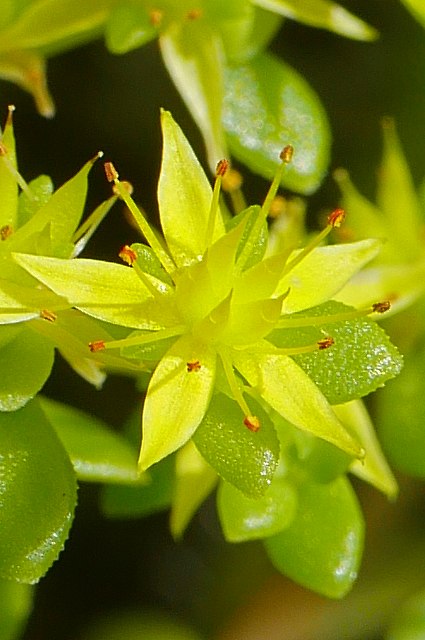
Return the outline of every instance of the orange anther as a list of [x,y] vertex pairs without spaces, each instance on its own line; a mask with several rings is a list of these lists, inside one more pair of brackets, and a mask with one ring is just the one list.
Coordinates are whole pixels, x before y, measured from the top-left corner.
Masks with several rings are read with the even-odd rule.
[[99,341],[94,341],[89,343],[89,345],[88,345],[91,352],[95,352],[103,350],[105,347],[105,341],[103,340],[97,340]]
[[135,251],[129,246],[125,245],[120,251],[118,255],[124,262],[131,266],[137,259],[137,255]]
[[294,152],[294,149],[292,145],[286,145],[282,150],[279,157],[285,163],[290,163],[292,160]]
[[335,227],[339,228],[344,221],[346,216],[345,210],[341,208],[337,208],[329,214],[327,221],[329,226]]
[[244,418],[244,424],[251,432],[256,433],[260,428],[260,422],[257,416],[255,416],[249,415]]
[[188,362],[187,363],[187,371],[190,372],[197,372],[201,369],[201,365],[199,361],[200,360],[193,360]]

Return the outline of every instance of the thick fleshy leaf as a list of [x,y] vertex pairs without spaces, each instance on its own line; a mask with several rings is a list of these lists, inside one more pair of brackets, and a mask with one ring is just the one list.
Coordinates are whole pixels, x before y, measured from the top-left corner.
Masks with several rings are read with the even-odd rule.
[[330,442],[355,457],[362,457],[364,453],[361,446],[346,430],[340,422],[325,398],[311,379],[289,356],[271,353],[273,348],[270,344],[271,348],[267,354],[261,351],[242,352],[234,351],[234,364],[250,385],[256,388],[267,403],[293,425],[314,435]]
[[127,3],[116,5],[111,11],[106,26],[105,35],[107,48],[114,54],[123,54],[143,45],[153,39],[158,35],[158,31],[152,21],[149,11],[144,7]]
[[341,422],[358,437],[364,448],[366,453],[364,460],[360,461],[356,460],[351,463],[350,471],[360,478],[373,485],[384,493],[390,498],[397,497],[398,489],[397,483],[386,461],[374,429],[372,422],[365,406],[361,401],[357,400],[341,405],[335,407],[334,409]]
[[[148,329],[157,329],[163,327],[162,320],[167,321],[166,307],[161,308],[157,300],[153,305],[151,295],[134,270],[128,267],[111,263],[87,259],[64,260],[26,254],[15,254],[16,261],[30,273],[55,292],[67,298],[70,304],[79,308],[88,314],[108,322],[133,328]],[[148,302],[148,307],[143,303]]]
[[377,31],[366,23],[349,12],[340,5],[330,0],[251,0],[256,5],[311,26],[323,28],[341,35],[358,40],[374,40],[378,35]]
[[[408,598],[406,602],[400,603],[393,615],[388,629],[385,635],[385,640],[422,640],[425,635],[425,592],[423,590]],[[425,10],[424,12],[424,24],[425,22]]]
[[0,211],[0,229],[9,226],[14,232],[17,227],[18,186],[13,170],[17,170],[15,140],[11,115],[10,113],[1,138],[1,142],[5,150],[0,157],[0,192],[2,195],[2,203]]
[[330,598],[342,598],[351,588],[356,578],[363,547],[364,525],[361,511],[354,492],[345,478],[340,478],[329,484],[305,484],[300,486],[298,494],[299,501],[297,514],[291,525],[280,533],[265,540],[266,549],[271,560],[277,569],[300,584]]
[[[348,244],[319,247],[309,254],[298,264],[285,275],[281,279],[274,295],[282,294],[290,290],[288,295],[283,304],[283,312],[290,313],[318,305],[332,298],[360,269],[377,255],[381,245],[381,241],[372,239]],[[288,263],[299,253],[295,251],[289,258]]]
[[35,400],[34,401],[18,411],[0,414],[0,446],[1,456],[0,477],[1,511],[0,540],[0,577],[18,582],[35,583],[44,575],[61,551],[68,535],[76,502],[76,478],[70,461],[59,439]]
[[164,63],[172,79],[192,116],[202,133],[206,146],[210,169],[214,171],[219,160],[228,157],[221,121],[222,117],[223,82],[223,54],[221,41],[207,23],[201,20],[185,20],[179,24],[175,23],[160,36],[159,42]]
[[15,411],[23,406],[40,391],[47,379],[53,366],[54,356],[54,349],[49,340],[36,334],[30,328],[25,327],[10,341],[0,349],[0,369],[1,373],[0,384],[0,412]]
[[217,504],[220,520],[224,535],[227,541],[234,542],[265,538],[276,534],[290,525],[296,513],[297,503],[297,493],[295,488],[287,479],[275,477],[264,495],[255,499],[242,494],[232,485],[223,481],[220,484],[217,497]]
[[26,584],[21,584],[7,580],[0,580],[0,627],[2,640],[17,640],[22,637],[23,631],[32,607],[34,588]]
[[[329,160],[330,133],[325,114],[317,96],[304,80],[290,67],[268,54],[262,53],[246,64],[227,68],[225,76],[225,89],[223,122],[232,154],[255,172],[269,179],[274,176],[279,160],[279,155],[284,145],[291,144],[295,150],[293,159],[284,172],[283,183],[286,187],[298,192],[309,194],[318,188],[325,174]],[[309,124],[307,131],[305,124],[307,120]]]
[[151,378],[148,389],[143,412],[143,431],[142,444],[139,461],[139,469],[143,471],[180,447],[189,440],[205,415],[212,393],[215,375],[216,361],[216,353],[209,347],[187,335],[179,339],[163,357]]
[[[273,331],[268,338],[274,344],[282,348],[306,345],[313,345],[325,336],[333,337],[334,343],[329,349],[317,349],[311,352],[294,355],[293,358],[315,383],[331,404],[340,404],[366,395],[379,388],[401,371],[403,360],[395,346],[391,343],[385,331],[374,321],[364,317],[343,321],[344,314],[354,310],[336,301],[330,301],[324,304],[300,313],[288,315],[284,327]],[[307,327],[296,327],[297,319],[311,317],[311,325]],[[339,322],[328,321],[332,316],[336,319],[340,315]],[[292,329],[291,322],[295,325]]]
[[214,488],[217,482],[217,474],[207,463],[197,450],[192,441],[189,441],[176,455],[176,479],[170,519],[170,529],[173,536],[178,539],[182,536],[194,514]]
[[202,455],[221,477],[236,487],[247,496],[256,497],[263,495],[271,483],[274,474],[279,460],[279,443],[272,422],[260,405],[252,399],[247,400],[251,413],[259,419],[261,426],[255,434],[244,425],[244,416],[239,406],[235,401],[223,394],[219,393],[213,397],[207,412],[204,418],[193,436],[193,440]]
[[[206,239],[212,196],[212,189],[204,172],[187,140],[169,112],[161,111],[161,121],[164,141],[161,171],[158,187],[158,197],[162,229],[170,251],[178,266],[186,266],[200,258],[206,250]],[[219,212],[215,224],[214,240],[224,234],[224,225]]]
[[175,478],[174,463],[174,457],[170,456],[157,464],[152,466],[148,474],[141,476],[145,482],[138,486],[107,485],[102,490],[100,503],[103,513],[110,518],[137,518],[146,516],[169,508],[173,499]]
[[47,398],[41,398],[40,403],[44,413],[58,435],[70,458],[77,476],[79,480],[98,482],[131,484],[137,482],[137,454],[124,439],[100,420],[93,416],[66,405]]

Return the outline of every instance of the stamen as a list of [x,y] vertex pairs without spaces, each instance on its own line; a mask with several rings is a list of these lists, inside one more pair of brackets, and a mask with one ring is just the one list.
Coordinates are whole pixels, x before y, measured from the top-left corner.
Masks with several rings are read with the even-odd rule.
[[135,251],[129,246],[125,245],[120,251],[118,255],[125,263],[131,266],[135,263],[137,259],[137,255]]
[[201,368],[201,362],[200,364],[199,360],[193,360],[188,362],[187,363],[186,365],[188,373],[189,372],[198,372]]
[[5,241],[8,238],[13,234],[13,229],[11,225],[4,225],[0,230],[0,239],[1,241]]
[[150,17],[150,21],[153,26],[157,28],[161,25],[162,21],[163,21],[164,13],[162,10],[158,9],[154,9],[152,10],[151,10],[149,15]]
[[72,242],[74,243],[75,247],[72,258],[79,255],[95,232],[116,201],[116,197],[112,196],[107,200],[101,203],[87,218],[80,226],[73,235]]
[[341,313],[318,316],[308,316],[296,317],[291,314],[282,315],[277,324],[277,328],[296,328],[312,326],[321,326],[321,325],[352,320],[367,316],[373,313],[384,313],[391,308],[391,304],[388,300],[386,301],[378,302],[368,307],[359,309],[351,309]]
[[203,13],[202,9],[200,8],[196,8],[189,10],[186,15],[187,19],[190,20],[196,20],[202,17]]
[[345,211],[340,208],[336,208],[328,217],[328,225],[319,233],[286,265],[282,273],[282,276],[286,275],[296,266],[324,240],[328,236],[332,229],[341,225],[345,218]]
[[53,312],[46,309],[44,309],[40,311],[40,316],[41,318],[50,322],[52,322],[56,321],[57,317],[57,315]]
[[280,186],[284,169],[286,166],[292,159],[294,151],[292,145],[286,145],[279,155],[281,162],[276,171],[271,185],[261,208],[261,210],[252,228],[249,236],[239,256],[237,264],[242,270],[251,252],[253,244],[259,235],[263,225],[269,214],[270,208]]
[[260,428],[260,422],[257,416],[255,416],[247,415],[244,420],[244,424],[251,432],[256,433]]
[[89,347],[92,352],[105,349],[112,349],[130,346],[136,346],[153,342],[172,337],[178,336],[183,334],[185,330],[185,326],[178,326],[170,328],[152,331],[146,334],[138,335],[122,339],[107,341],[100,340],[89,343]]
[[329,348],[335,344],[334,339],[330,336],[327,337],[322,339],[317,342],[317,343],[319,350],[325,350]]
[[232,168],[230,168],[227,172],[222,181],[222,190],[229,194],[231,200],[234,213],[236,215],[247,208],[247,205],[241,189],[243,182],[243,178],[240,172]]
[[156,236],[150,227],[147,221],[128,192],[125,187],[125,183],[120,182],[119,175],[114,166],[110,161],[105,164],[105,170],[106,176],[109,182],[114,182],[118,192],[119,196],[123,199],[133,216],[148,243],[160,261],[167,273],[171,276],[177,268],[170,255],[166,252],[158,240]]
[[229,160],[223,159],[217,163],[216,170],[216,175],[208,220],[205,241],[206,248],[210,247],[213,242],[213,238],[219,205],[219,200],[222,181],[223,176],[226,174],[229,166]]
[[302,346],[294,347],[287,347],[277,348],[270,352],[271,354],[288,355],[286,356],[298,355],[306,353],[312,353],[318,351],[322,351],[332,347],[335,343],[334,339],[330,336],[321,339],[314,343]]
[[252,415],[250,410],[243,396],[243,394],[237,381],[233,366],[231,361],[225,353],[219,351],[219,355],[222,362],[225,374],[234,398],[244,415],[244,423],[251,431],[259,431],[261,424],[258,418]]

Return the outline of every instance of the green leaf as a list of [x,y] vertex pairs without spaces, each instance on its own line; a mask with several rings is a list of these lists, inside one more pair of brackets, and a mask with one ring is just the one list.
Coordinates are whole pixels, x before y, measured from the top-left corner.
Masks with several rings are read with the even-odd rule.
[[[282,277],[274,295],[283,294],[289,290],[289,294],[283,303],[283,312],[291,313],[315,306],[327,301],[340,291],[345,284],[366,264],[377,255],[381,246],[381,241],[372,239],[348,244],[319,247],[307,255],[286,274]],[[299,255],[299,250],[290,255],[288,263]],[[378,301],[375,297],[374,302]]]
[[170,518],[170,529],[173,536],[177,539],[181,538],[195,512],[211,492],[217,483],[217,475],[200,454],[191,440],[184,447],[177,452],[176,457],[176,478],[175,487]]
[[175,22],[168,30],[161,34],[159,41],[164,63],[172,79],[192,116],[202,133],[206,146],[210,169],[214,171],[219,160],[228,157],[222,126],[223,72],[222,64],[223,56],[221,41],[207,23],[202,20],[185,20],[179,24]]
[[297,515],[290,526],[278,534],[265,540],[265,546],[270,559],[278,570],[298,583],[323,595],[333,598],[341,598],[350,590],[356,578],[363,547],[364,525],[361,511],[353,490],[345,478],[340,478],[329,484],[304,484],[299,487]]
[[0,386],[0,412],[15,411],[23,406],[40,391],[47,379],[52,369],[54,358],[54,349],[49,340],[36,334],[27,326],[20,331],[15,338],[11,340],[0,349],[0,369],[1,373]]
[[101,495],[101,509],[108,518],[133,518],[142,517],[169,508],[172,502],[174,491],[175,474],[174,469],[174,457],[170,456],[158,463],[152,466],[149,471],[149,475],[143,476],[145,483],[140,486],[130,486],[108,485],[103,488]]
[[114,432],[100,420],[88,414],[67,405],[45,398],[41,398],[40,403],[44,413],[58,435],[70,458],[79,480],[109,483],[136,483],[138,479],[137,470],[137,454],[119,434]]
[[[216,363],[216,354],[209,346],[205,345],[188,335],[180,338],[164,356],[155,370],[150,381],[143,410],[143,436],[138,468],[143,471],[182,446],[188,441],[202,420],[210,401],[214,383]],[[201,367],[197,370],[189,370],[188,363],[198,361]]]
[[36,401],[34,401],[18,411],[0,414],[1,427],[0,436],[1,463],[0,470],[1,515],[0,522],[0,578],[34,584],[43,576],[62,550],[71,525],[76,499],[76,480],[72,466],[62,445]]
[[385,640],[423,640],[425,633],[425,592],[422,591],[408,598],[408,600],[397,607],[385,636]]
[[[170,251],[178,266],[186,266],[197,260],[204,254],[206,248],[206,239],[212,196],[212,190],[208,180],[193,151],[181,130],[168,112],[162,110],[161,121],[164,141],[161,171],[158,187],[158,197],[162,229]],[[220,212],[216,219],[214,235],[216,241],[224,232],[224,226]]]
[[336,3],[329,0],[251,0],[256,5],[277,13],[285,17],[293,19],[311,26],[327,29],[341,35],[358,40],[364,40],[366,41],[375,39],[378,35],[377,31]]
[[[309,353],[302,353],[293,356],[295,361],[315,383],[331,404],[340,404],[366,395],[382,386],[401,371],[403,360],[395,346],[391,343],[385,331],[375,322],[366,317],[344,320],[344,314],[353,309],[335,301],[330,301],[317,307],[285,317],[285,327],[272,332],[267,338],[274,344],[282,348],[314,344],[325,336],[331,336],[335,343],[328,349],[318,349]],[[297,326],[297,318],[312,317],[311,324],[316,326],[303,327]],[[329,321],[330,316],[340,321]],[[295,328],[290,327],[292,321]],[[320,315],[324,318],[321,322]]]
[[193,440],[202,455],[221,477],[248,496],[255,497],[263,495],[269,486],[275,472],[279,458],[279,443],[272,422],[257,401],[249,399],[248,404],[252,414],[259,418],[261,426],[257,433],[252,432],[243,424],[244,416],[239,406],[235,401],[220,392],[213,397],[205,416],[194,435]]
[[22,636],[27,619],[31,611],[33,598],[34,588],[29,585],[21,584],[7,580],[0,580],[0,622],[1,636],[2,640],[17,640]]
[[297,505],[297,493],[293,485],[287,479],[274,477],[273,481],[263,496],[255,498],[251,498],[243,494],[232,485],[223,481],[220,484],[217,497],[217,504],[219,516],[224,535],[227,541],[234,542],[265,538],[276,534],[290,525],[296,513]]
[[[304,80],[290,67],[268,54],[262,53],[255,57],[250,63],[226,68],[223,122],[231,152],[236,158],[244,163],[253,171],[268,179],[272,178],[278,166],[280,152],[285,145],[291,144],[295,150],[293,160],[284,171],[283,184],[289,189],[306,194],[314,192],[320,184],[325,174],[329,160],[330,137],[329,128],[324,111],[316,95]],[[310,124],[306,130],[306,120]]]
[[158,31],[153,24],[148,11],[143,7],[133,5],[129,3],[124,3],[114,7],[110,13],[106,26],[105,32],[106,44],[111,53],[118,54],[123,54],[141,46],[153,39],[158,35]]
[[273,352],[272,344],[268,350],[267,343],[263,342],[264,351],[252,349],[251,353],[234,351],[234,365],[249,383],[258,390],[264,400],[283,417],[295,426],[327,441],[332,443],[354,457],[362,457],[363,453],[361,446],[345,429],[338,419],[322,393],[306,373],[290,357]]

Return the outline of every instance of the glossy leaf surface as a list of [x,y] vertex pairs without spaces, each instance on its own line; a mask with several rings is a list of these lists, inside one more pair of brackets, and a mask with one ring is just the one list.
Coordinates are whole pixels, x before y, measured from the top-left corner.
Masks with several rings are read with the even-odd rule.
[[69,532],[76,502],[76,478],[70,461],[60,441],[35,400],[21,410],[1,414],[0,445],[1,456],[0,477],[1,510],[0,539],[0,577],[24,583],[35,583],[41,578],[56,559],[62,549]]
[[272,423],[260,405],[252,399],[247,400],[251,413],[259,418],[261,425],[260,429],[255,433],[251,432],[244,424],[244,415],[236,402],[223,394],[217,394],[212,399],[206,415],[193,436],[194,442],[203,456],[222,478],[236,487],[247,496],[256,497],[263,495],[270,484],[277,466],[279,455],[279,443]]
[[340,478],[329,484],[305,484],[299,487],[299,500],[297,514],[291,525],[280,533],[265,540],[266,549],[273,563],[277,569],[300,584],[331,598],[341,598],[350,590],[356,578],[363,547],[363,533],[364,525],[359,505],[351,487],[345,478]]
[[[223,122],[231,152],[239,160],[243,162],[252,170],[269,179],[274,176],[279,160],[279,155],[284,145],[291,144],[295,150],[293,160],[284,173],[283,183],[288,189],[307,194],[313,192],[320,184],[326,171],[329,158],[330,133],[328,124],[322,107],[317,97],[301,76],[288,66],[266,53],[257,55],[250,63],[227,68],[225,76],[225,89]],[[310,122],[307,130],[305,125],[306,121]]]

